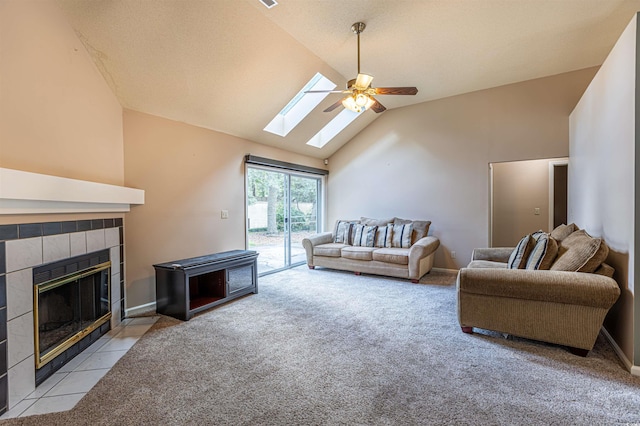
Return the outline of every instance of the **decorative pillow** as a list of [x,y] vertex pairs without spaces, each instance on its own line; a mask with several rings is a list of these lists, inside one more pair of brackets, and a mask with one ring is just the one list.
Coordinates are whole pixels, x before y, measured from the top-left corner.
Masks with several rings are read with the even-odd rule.
[[353,225],[352,222],[346,221],[338,221],[336,225],[336,229],[334,235],[334,243],[351,244],[351,230]]
[[531,235],[527,235],[521,239],[514,250],[511,254],[509,258],[507,267],[510,269],[524,269],[526,265],[529,254],[533,248],[535,243]]
[[375,242],[375,247],[386,248],[391,248],[391,241],[393,230],[393,225],[394,224],[390,223],[385,226],[379,226],[377,230]]
[[562,224],[551,231],[550,236],[554,238],[559,244],[567,237],[579,229],[574,223],[568,224],[570,225]]
[[366,226],[362,224],[357,224],[353,226],[355,231],[352,246],[374,247],[376,231],[378,227],[376,226]]
[[535,244],[527,260],[525,269],[534,270],[548,270],[551,266],[558,252],[558,246],[556,240],[548,234],[541,231],[531,234],[535,241]]
[[581,272],[593,273],[605,260],[609,251],[608,247],[601,238],[593,238],[584,230],[580,230],[574,232],[563,240],[560,244],[557,258],[550,268],[551,270]]
[[393,222],[393,218],[387,219],[376,219],[364,217],[361,217],[360,222],[362,224],[369,226],[385,226],[388,224]]
[[413,224],[412,244],[424,237],[428,235],[429,228],[432,221],[424,221],[414,220],[416,221],[401,219],[396,217],[392,220],[394,224]]
[[395,224],[394,222],[392,236],[391,247],[406,248],[410,248],[412,240],[411,240],[413,229],[412,223],[406,224]]

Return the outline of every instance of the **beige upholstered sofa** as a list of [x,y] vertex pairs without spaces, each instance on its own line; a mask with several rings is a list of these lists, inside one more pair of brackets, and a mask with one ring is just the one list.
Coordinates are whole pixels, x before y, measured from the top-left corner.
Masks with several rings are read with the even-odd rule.
[[364,217],[359,220],[338,220],[332,232],[326,232],[303,239],[302,244],[305,249],[308,267],[312,270],[317,266],[354,272],[358,275],[364,273],[406,278],[416,282],[432,269],[434,254],[440,243],[438,238],[427,235],[431,222],[406,220],[397,218],[387,219],[373,219]]
[[[457,282],[458,310],[459,323],[463,332],[472,333],[474,327],[491,330],[531,339],[568,346],[572,353],[584,356],[592,349],[607,313],[619,297],[620,289],[613,277],[613,268],[603,263],[608,253],[608,246],[600,239],[591,237],[572,224],[559,227],[547,235],[547,253],[533,254],[538,241],[519,244],[524,246],[520,253],[525,259],[518,259],[517,248],[487,248],[474,250],[471,263],[459,271]],[[544,269],[535,269],[533,265],[543,257]]]

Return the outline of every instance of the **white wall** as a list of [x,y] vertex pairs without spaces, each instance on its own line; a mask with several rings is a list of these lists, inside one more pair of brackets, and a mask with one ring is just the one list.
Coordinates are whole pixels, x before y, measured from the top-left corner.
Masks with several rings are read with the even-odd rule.
[[[378,217],[397,217],[432,220],[430,234],[440,237],[441,247],[436,253],[435,267],[458,268],[467,264],[475,247],[487,247],[489,236],[489,162],[566,157],[569,153],[568,116],[596,72],[595,67],[560,75],[509,85],[387,111],[329,159],[328,198],[328,225],[339,218]],[[451,259],[451,251],[456,251],[457,259]]]
[[[612,250],[608,260],[616,269],[616,279],[621,287],[622,295],[605,321],[605,326],[629,360],[633,360],[634,263],[635,251],[634,239],[636,214],[635,209],[636,191],[634,183],[636,164],[634,157],[636,140],[635,128],[638,115],[636,105],[637,16],[634,16],[587,89],[570,117],[570,160],[569,167],[568,220],[574,222],[594,236],[603,237]],[[636,348],[634,365],[640,365],[640,355]],[[639,330],[635,332],[637,342]]]

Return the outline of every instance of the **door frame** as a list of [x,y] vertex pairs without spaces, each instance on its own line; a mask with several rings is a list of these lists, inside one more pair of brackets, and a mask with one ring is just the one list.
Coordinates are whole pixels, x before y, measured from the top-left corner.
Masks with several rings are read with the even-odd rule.
[[[554,167],[557,166],[566,165],[568,169],[569,161],[569,157],[565,157],[556,159],[549,161],[549,226],[549,233],[554,229],[554,188],[555,172]],[[568,180],[568,174],[567,177]]]

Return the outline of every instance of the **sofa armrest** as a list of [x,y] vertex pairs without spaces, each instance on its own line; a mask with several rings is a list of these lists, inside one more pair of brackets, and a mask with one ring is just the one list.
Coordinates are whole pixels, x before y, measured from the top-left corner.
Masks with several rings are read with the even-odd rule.
[[409,249],[408,261],[409,277],[417,277],[418,280],[421,276],[420,269],[421,260],[431,255],[436,251],[440,244],[439,238],[432,236],[426,236],[415,242]]
[[463,268],[458,273],[457,287],[459,292],[498,297],[570,304],[609,309],[619,297],[620,289],[616,281],[611,278],[597,274],[540,270]]
[[304,248],[306,253],[307,263],[309,266],[313,266],[313,247],[319,245],[333,242],[333,234],[330,232],[326,232],[324,233],[320,233],[303,239],[302,244]]
[[474,248],[472,255],[472,260],[483,260],[499,262],[507,263],[510,256],[514,249],[513,247],[496,247],[492,248]]

